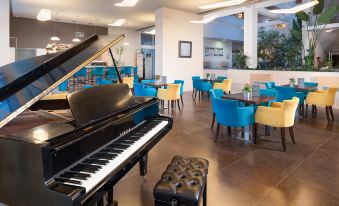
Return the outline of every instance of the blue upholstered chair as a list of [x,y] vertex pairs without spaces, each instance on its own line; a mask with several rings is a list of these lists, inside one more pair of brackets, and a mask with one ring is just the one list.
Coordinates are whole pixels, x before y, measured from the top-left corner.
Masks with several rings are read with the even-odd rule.
[[64,82],[59,85],[58,90],[61,91],[67,91],[68,87],[68,82],[70,81],[66,80]]
[[305,98],[309,92],[313,92],[317,90],[318,84],[317,82],[304,82],[304,86],[307,87],[314,87],[315,89],[311,91],[305,91],[304,90]]
[[155,83],[155,80],[153,79],[149,79],[147,80],[141,80],[141,84],[145,85],[147,87],[152,88],[154,88],[145,84],[151,83]]
[[92,69],[92,73],[91,71],[92,76],[97,77],[103,77],[105,72],[104,67],[96,67]]
[[265,85],[267,89],[274,89],[276,87],[275,82],[265,82]]
[[123,71],[123,72],[125,76],[130,76],[128,77],[132,76],[132,71],[133,67],[129,66],[125,66],[120,69]]
[[201,79],[197,79],[196,82],[196,88],[197,86],[196,91],[197,91],[195,94],[195,99],[196,97],[197,92],[199,93],[199,100],[200,100],[202,95],[203,95],[204,92],[207,92],[209,97],[209,93],[208,93],[211,88],[212,90],[212,85],[209,81],[205,81]]
[[132,82],[137,83],[139,82],[139,76],[138,75],[134,75],[134,81]]
[[250,125],[254,125],[255,121],[254,120],[254,110],[253,106],[240,107],[238,100],[234,100],[218,99],[216,97],[215,102],[215,108],[217,124],[217,128],[216,137],[215,141],[217,141],[219,134],[221,125],[222,126],[227,126],[230,134],[230,128],[233,127],[245,127]]
[[273,89],[260,89],[259,92],[261,96],[274,97],[274,99],[269,101],[267,104],[262,104],[258,106],[270,106],[272,102],[276,102],[277,101],[278,91],[277,91]]
[[79,71],[74,74],[74,77],[78,78],[79,77],[86,77],[87,75],[87,69],[88,68],[84,67],[83,68],[79,70]]
[[293,97],[298,97],[299,99],[299,115],[304,114],[304,110],[305,110],[304,106],[305,98],[305,94],[302,92],[297,92],[295,88],[294,87],[282,86],[277,86],[274,88],[278,91],[277,102],[282,102],[285,100],[292,100]]
[[183,96],[184,84],[184,80],[174,80],[174,84],[180,84],[181,85],[180,88],[180,97],[182,105],[183,107],[184,105],[183,100]]
[[218,76],[217,79],[219,81],[223,81],[224,80],[228,78],[225,76]]
[[106,78],[111,80],[114,81],[118,81],[118,76],[115,68],[113,67],[108,67],[106,73]]
[[96,79],[96,85],[103,85],[112,84],[112,80],[106,79],[104,79],[100,77],[99,77],[97,78]]
[[133,67],[133,75],[136,76],[138,75],[138,66],[134,66],[136,67]]
[[84,85],[83,88],[86,89],[94,87],[91,85]]
[[215,103],[215,99],[222,99],[220,98],[224,95],[224,91],[221,89],[212,89],[208,92],[210,92],[212,107],[213,118],[212,121],[211,129],[213,129],[215,123],[216,111],[215,113],[216,108]]
[[192,97],[194,97],[194,96],[197,91],[197,84],[196,83],[199,78],[200,80],[200,76],[192,76],[192,80],[193,88]]
[[136,96],[140,96],[155,97],[157,96],[157,92],[156,89],[152,88],[148,88],[146,87],[142,84],[134,83],[134,95]]

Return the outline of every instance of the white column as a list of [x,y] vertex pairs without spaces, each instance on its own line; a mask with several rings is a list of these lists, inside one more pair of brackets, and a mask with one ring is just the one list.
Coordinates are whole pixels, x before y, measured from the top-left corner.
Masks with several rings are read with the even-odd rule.
[[9,0],[0,0],[0,25],[0,66],[2,66],[9,63],[10,61],[10,49],[9,44],[10,44],[9,40],[10,34],[9,26],[10,20],[9,21],[10,13]]
[[251,6],[246,7],[244,11],[244,54],[248,56],[248,61],[247,63],[249,68],[256,68],[257,66],[257,43],[258,23],[258,12],[255,7],[254,5],[249,5]]

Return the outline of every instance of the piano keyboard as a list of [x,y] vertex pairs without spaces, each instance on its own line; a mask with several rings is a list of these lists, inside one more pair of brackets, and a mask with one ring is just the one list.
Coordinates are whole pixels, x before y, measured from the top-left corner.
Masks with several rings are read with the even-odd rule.
[[168,124],[168,121],[156,120],[148,121],[142,123],[134,129],[105,145],[73,165],[64,170],[54,179],[60,183],[84,187],[87,193],[96,186],[102,180],[110,174],[110,173],[150,140]]

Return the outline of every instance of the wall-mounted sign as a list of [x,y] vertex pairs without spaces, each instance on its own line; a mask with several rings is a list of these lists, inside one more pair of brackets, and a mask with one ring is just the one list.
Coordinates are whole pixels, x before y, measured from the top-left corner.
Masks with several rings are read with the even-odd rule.
[[223,48],[217,48],[209,47],[205,47],[205,56],[223,56],[224,54]]
[[179,58],[192,58],[192,42],[188,41],[179,41]]

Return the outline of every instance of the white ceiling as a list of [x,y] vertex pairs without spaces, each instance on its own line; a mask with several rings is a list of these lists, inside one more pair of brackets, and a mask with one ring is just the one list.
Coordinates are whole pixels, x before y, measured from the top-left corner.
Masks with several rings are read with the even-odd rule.
[[52,10],[53,19],[56,18],[63,22],[73,22],[75,21],[80,24],[91,24],[99,26],[107,26],[107,24],[119,19],[124,18],[127,20],[124,26],[125,28],[138,29],[154,25],[155,18],[155,10],[162,7],[166,7],[185,11],[195,13],[203,12],[197,7],[205,4],[218,2],[221,0],[140,0],[138,4],[134,7],[127,7],[123,8],[114,6],[114,3],[120,2],[123,0],[11,0],[13,16],[35,19],[42,6],[42,1],[44,1],[45,7]]

